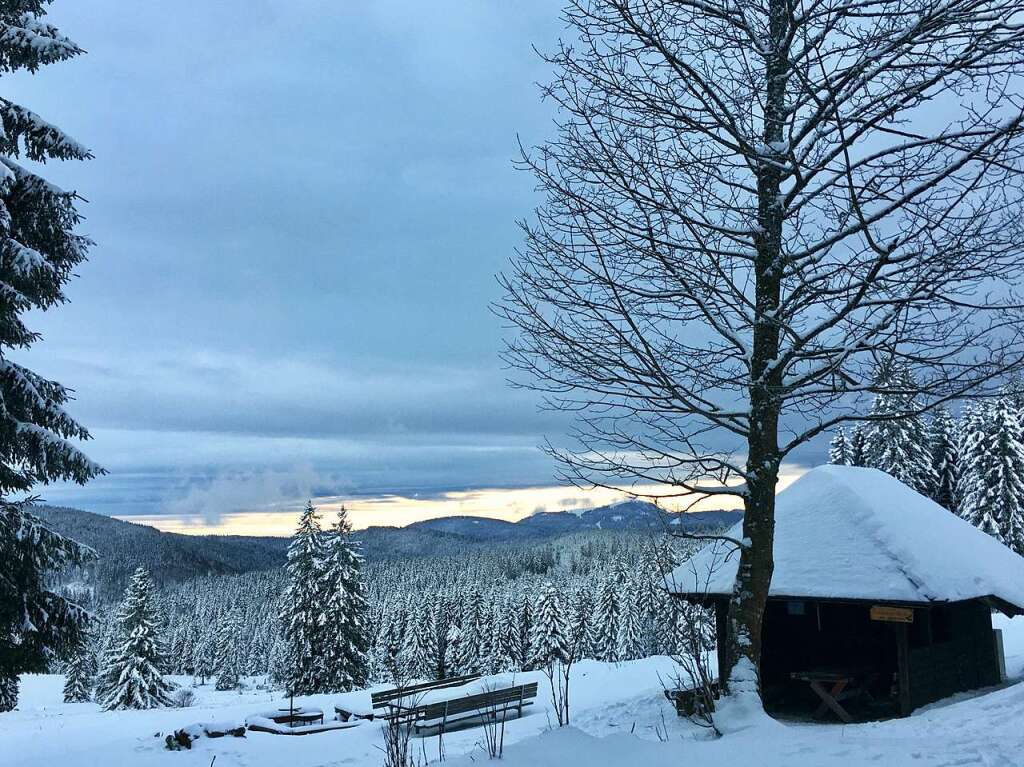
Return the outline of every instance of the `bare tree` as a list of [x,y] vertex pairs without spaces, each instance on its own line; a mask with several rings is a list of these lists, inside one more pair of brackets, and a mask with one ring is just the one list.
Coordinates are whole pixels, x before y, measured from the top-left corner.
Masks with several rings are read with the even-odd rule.
[[550,656],[541,668],[550,684],[552,706],[555,710],[558,726],[562,727],[570,725],[570,685],[573,666],[580,657],[582,648],[586,638],[586,627],[579,623],[568,626],[566,651],[558,657]]
[[571,0],[563,16],[573,37],[546,57],[556,74],[543,93],[559,107],[556,138],[522,156],[546,197],[534,216],[523,224],[526,244],[502,279],[507,296],[497,310],[515,329],[505,358],[523,374],[519,383],[545,392],[549,406],[578,414],[570,445],[548,447],[571,482],[612,486],[643,480],[668,483],[681,504],[724,495],[739,496],[745,509],[736,588],[729,606],[728,663],[721,673],[731,695],[757,692],[763,612],[772,575],[775,489],[782,460],[820,433],[856,416],[858,400],[881,389],[871,372],[885,359],[906,367],[915,382],[912,400],[921,412],[958,397],[986,393],[1021,362],[1022,343],[1017,285],[1022,269],[1022,100],[1019,70],[1024,54],[1024,33],[1018,0]]
[[712,654],[717,648],[716,626],[712,604],[708,598],[708,586],[713,575],[727,561],[728,553],[723,551],[723,556],[713,557],[708,568],[701,570],[691,567],[680,578],[692,579],[692,593],[702,595],[701,599],[691,602],[675,601],[673,614],[676,646],[673,658],[680,670],[670,680],[673,686],[670,691],[678,712],[686,715],[694,724],[711,729],[717,736],[721,734],[714,721],[717,700],[721,692],[721,686],[713,671]]
[[[411,739],[414,723],[406,713],[407,709],[415,707],[418,702],[418,696],[414,693],[404,693],[394,700],[389,714],[382,723],[383,746],[378,746],[383,755],[383,767],[417,767],[428,762],[421,742],[421,753],[417,755]],[[392,663],[390,668],[391,682],[396,690],[406,690],[412,682],[410,675],[401,665]],[[438,761],[443,761],[443,754],[441,737],[439,732],[438,751]]]
[[[503,753],[506,721],[511,709],[508,703],[495,701],[483,705],[480,711],[481,722],[484,735],[483,747],[490,759],[502,759]],[[505,684],[491,682],[483,683],[482,688],[484,692],[494,692]],[[513,674],[509,684],[514,685],[515,675]]]

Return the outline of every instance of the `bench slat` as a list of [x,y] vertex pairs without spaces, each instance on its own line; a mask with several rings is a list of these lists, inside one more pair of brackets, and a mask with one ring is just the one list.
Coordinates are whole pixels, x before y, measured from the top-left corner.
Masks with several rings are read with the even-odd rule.
[[371,694],[371,703],[373,708],[381,708],[388,705],[390,701],[406,698],[424,692],[462,685],[480,678],[479,674],[448,678],[401,688],[396,688]]
[[447,701],[429,704],[418,709],[424,713],[424,718],[435,718],[432,713],[438,711],[451,714],[480,709],[490,706],[532,698],[536,697],[537,687],[534,683],[532,687],[524,686],[457,698]]

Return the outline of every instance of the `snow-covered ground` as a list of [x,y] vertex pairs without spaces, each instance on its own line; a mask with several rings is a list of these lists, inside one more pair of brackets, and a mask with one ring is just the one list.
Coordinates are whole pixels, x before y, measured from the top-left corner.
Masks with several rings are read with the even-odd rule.
[[[537,702],[523,718],[507,723],[505,764],[527,767],[641,765],[648,767],[732,765],[825,766],[900,765],[943,767],[954,765],[1024,765],[1024,652],[1024,617],[1009,621],[997,617],[996,625],[1003,629],[1008,673],[1017,682],[1000,689],[936,704],[907,719],[860,725],[829,725],[765,722],[716,740],[678,718],[661,694],[662,682],[673,674],[673,664],[665,657],[612,665],[589,661],[578,664],[572,687],[574,727],[553,731],[544,682]],[[0,715],[0,765],[14,767],[145,767],[149,765],[208,767],[216,755],[216,767],[310,767],[379,765],[382,761],[380,724],[366,723],[351,729],[294,737],[249,732],[246,737],[199,741],[191,751],[169,752],[163,748],[163,735],[192,723],[233,721],[283,705],[279,694],[253,689],[240,693],[215,692],[211,686],[197,688],[197,703],[189,708],[146,711],[103,712],[94,704],[62,704],[62,677],[56,675],[24,676],[19,710]],[[444,750],[449,764],[466,766],[487,760],[480,727],[444,735]],[[296,701],[302,705],[320,707],[329,712],[342,696],[309,696]],[[437,737],[416,739],[427,761],[437,760]],[[540,674],[521,674],[518,679],[544,680]],[[368,693],[352,693],[349,698],[366,698]]]

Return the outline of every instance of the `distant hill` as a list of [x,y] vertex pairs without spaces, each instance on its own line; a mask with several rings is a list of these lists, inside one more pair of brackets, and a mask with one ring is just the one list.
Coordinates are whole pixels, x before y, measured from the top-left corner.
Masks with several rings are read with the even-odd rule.
[[175,582],[200,575],[215,574],[232,574],[276,568],[283,564],[288,540],[283,538],[239,536],[194,536],[163,532],[154,528],[72,508],[45,506],[37,506],[32,511],[58,532],[94,548],[100,555],[100,561],[95,570],[96,586],[101,595],[119,594],[125,586],[131,573],[139,566],[146,566],[158,583]]
[[737,511],[711,511],[680,514],[664,512],[649,502],[631,500],[581,511],[543,512],[534,514],[514,523],[502,520],[469,516],[448,517],[413,523],[404,529],[433,530],[476,540],[509,541],[552,537],[591,530],[622,531],[683,531],[690,532],[727,526],[739,520],[742,514]]
[[[96,549],[101,558],[93,576],[100,597],[118,597],[136,567],[145,565],[158,583],[170,583],[208,574],[232,574],[277,568],[284,564],[289,539],[278,537],[187,535],[163,532],[147,526],[71,508],[38,506],[33,511],[55,530]],[[449,517],[419,522],[403,527],[371,527],[356,534],[369,561],[449,554],[472,548],[497,546],[537,541],[591,531],[624,532],[697,531],[730,525],[740,518],[740,512],[720,511],[668,514],[643,501],[628,501],[583,511],[538,513],[517,522],[467,516]]]

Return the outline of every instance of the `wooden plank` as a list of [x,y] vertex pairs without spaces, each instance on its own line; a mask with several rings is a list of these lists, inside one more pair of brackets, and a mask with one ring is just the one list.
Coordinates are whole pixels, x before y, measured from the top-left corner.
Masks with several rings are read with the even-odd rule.
[[870,609],[870,619],[876,621],[911,624],[914,619],[914,609],[908,608],[880,605],[873,605]]

